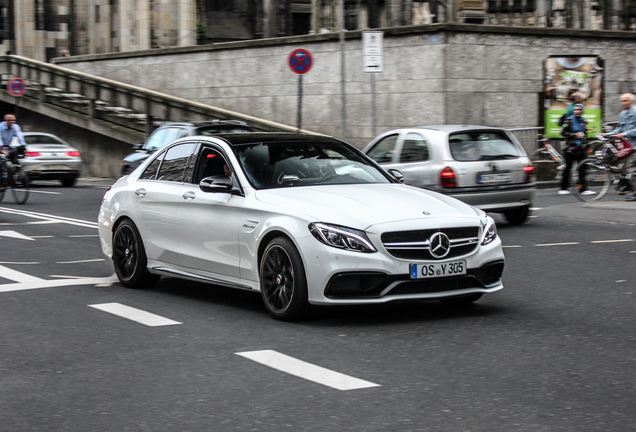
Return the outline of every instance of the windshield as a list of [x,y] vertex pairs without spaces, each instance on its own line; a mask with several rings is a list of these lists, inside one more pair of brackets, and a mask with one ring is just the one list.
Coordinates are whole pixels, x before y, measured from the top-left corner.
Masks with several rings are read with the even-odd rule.
[[343,143],[335,142],[308,142],[298,141],[279,143],[260,143],[234,147],[236,154],[251,184],[257,189],[265,189],[287,187],[335,184],[370,183],[390,183],[389,177],[374,166],[365,158]]
[[474,131],[470,132],[454,133],[449,136],[449,145],[452,157],[457,161],[472,161],[485,160],[508,159],[518,158],[522,155],[518,149],[505,133],[497,131]]

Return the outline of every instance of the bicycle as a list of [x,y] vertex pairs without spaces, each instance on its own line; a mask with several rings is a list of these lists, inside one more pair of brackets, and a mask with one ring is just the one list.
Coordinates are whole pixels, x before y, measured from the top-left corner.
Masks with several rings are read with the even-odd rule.
[[635,150],[628,141],[611,136],[607,137],[596,135],[596,145],[592,146],[593,150],[592,156],[582,162],[582,170],[586,173],[587,188],[595,193],[591,195],[582,195],[578,175],[579,170],[577,166],[572,169],[572,177],[571,182],[573,195],[582,202],[590,202],[599,200],[605,195],[612,185],[620,192],[625,190],[630,187],[631,178],[631,174],[625,174],[622,169],[618,166],[617,162],[627,159]]
[[560,180],[566,165],[563,157],[550,143],[548,139],[544,136],[540,134],[539,141],[541,147],[533,153],[532,158],[533,162],[536,161],[554,161],[558,164],[556,168],[556,174],[555,179]]
[[21,146],[16,148],[12,148],[8,157],[3,159],[0,170],[0,174],[5,183],[0,188],[0,202],[3,201],[6,190],[10,188],[14,201],[19,204],[23,204],[27,202],[30,192],[29,183],[27,174],[23,170],[18,160],[24,157],[24,147]]

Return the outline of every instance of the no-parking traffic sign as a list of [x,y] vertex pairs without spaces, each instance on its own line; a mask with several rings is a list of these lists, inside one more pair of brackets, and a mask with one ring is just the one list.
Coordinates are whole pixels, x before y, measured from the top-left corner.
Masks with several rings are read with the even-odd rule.
[[313,58],[311,54],[308,50],[304,49],[296,49],[289,54],[288,61],[288,65],[292,71],[298,74],[304,74],[308,72],[311,68],[313,64]]
[[27,90],[26,82],[21,78],[13,78],[9,80],[7,85],[7,89],[10,94],[17,97],[25,94]]

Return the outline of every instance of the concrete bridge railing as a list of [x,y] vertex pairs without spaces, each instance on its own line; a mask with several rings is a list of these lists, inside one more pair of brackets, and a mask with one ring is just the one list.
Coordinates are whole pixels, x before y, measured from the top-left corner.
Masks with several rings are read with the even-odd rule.
[[[117,129],[121,128],[146,135],[160,124],[171,121],[197,121],[217,119],[243,120],[258,130],[294,132],[294,127],[215,107],[84,73],[18,56],[0,56],[1,83],[5,88],[9,78],[20,77],[27,82],[27,91],[20,101],[27,100],[41,104],[45,104],[111,125]],[[3,91],[2,99],[8,102],[14,97]]]

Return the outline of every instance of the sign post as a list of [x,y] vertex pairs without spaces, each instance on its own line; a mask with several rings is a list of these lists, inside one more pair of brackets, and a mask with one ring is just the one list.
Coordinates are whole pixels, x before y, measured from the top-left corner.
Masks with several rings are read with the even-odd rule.
[[297,128],[300,132],[302,124],[302,99],[303,89],[302,85],[303,79],[303,75],[309,71],[313,65],[313,58],[310,52],[304,49],[296,49],[289,54],[288,61],[288,65],[292,71],[298,75],[298,96],[297,119]]
[[376,101],[375,78],[375,73],[383,73],[383,31],[363,31],[363,69],[365,73],[371,73],[371,89],[372,101],[371,105],[372,109],[372,134],[374,138],[377,135],[376,130]]

